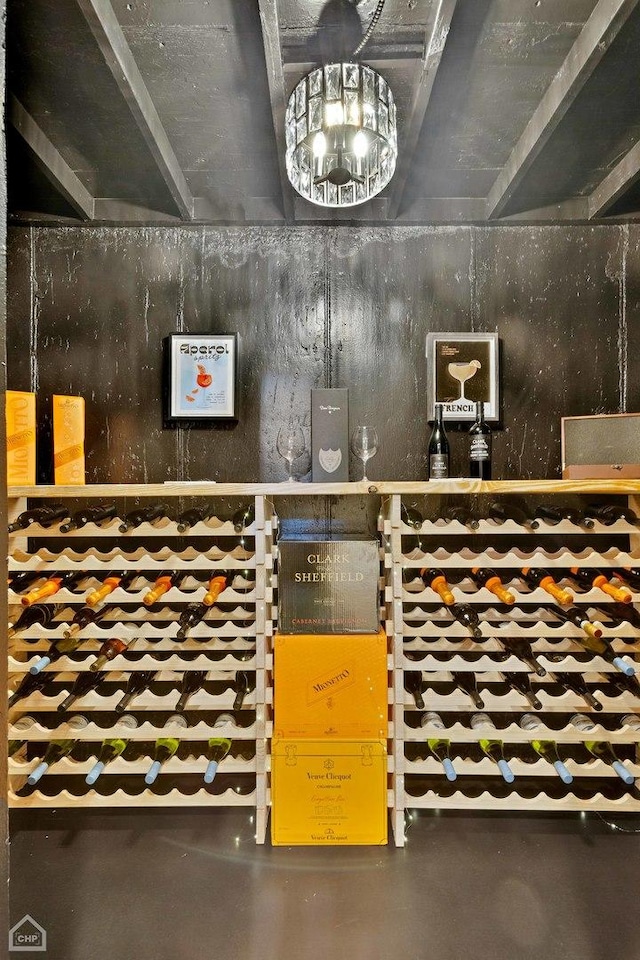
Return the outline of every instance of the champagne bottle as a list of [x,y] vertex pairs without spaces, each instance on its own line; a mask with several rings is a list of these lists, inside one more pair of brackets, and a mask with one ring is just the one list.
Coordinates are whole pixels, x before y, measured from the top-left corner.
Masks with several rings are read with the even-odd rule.
[[92,610],[89,606],[79,609],[70,622],[68,627],[62,635],[66,638],[75,637],[83,629],[90,624],[99,622],[106,614],[108,608],[104,608],[97,610]]
[[[208,739],[206,755],[209,762],[204,775],[204,782],[208,784],[213,782],[219,765],[228,754],[231,747],[232,742],[229,738],[218,735]],[[224,727],[234,724],[234,718],[231,714],[223,713],[218,716],[213,725],[214,730],[219,730]]]
[[133,699],[147,689],[155,676],[155,671],[136,671],[131,674],[128,681],[126,690],[119,702],[114,707],[116,714],[122,714]]
[[448,521],[457,521],[462,524],[473,530],[477,530],[480,524],[479,520],[472,515],[466,507],[458,506],[449,506],[443,512],[443,518]]
[[83,528],[88,523],[100,524],[104,521],[114,518],[117,512],[116,504],[103,503],[92,507],[88,507],[76,512],[70,520],[60,526],[60,532],[64,533]]
[[536,519],[531,517],[516,505],[510,504],[505,504],[500,501],[494,501],[489,505],[488,512],[488,517],[503,525],[509,519],[531,531],[539,528],[539,523]]
[[207,508],[193,508],[183,512],[178,518],[177,523],[177,529],[178,533],[184,533],[197,524],[205,520],[209,512]]
[[424,521],[423,516],[415,509],[407,506],[403,503],[401,503],[401,519],[405,524],[415,530],[420,531],[422,528]]
[[469,477],[484,480],[491,480],[492,437],[490,428],[484,419],[484,401],[477,401],[476,406],[475,423],[469,428]]
[[541,517],[551,524],[556,525],[565,519],[577,526],[587,529],[592,529],[594,526],[594,521],[590,518],[583,515],[576,509],[569,507],[552,507],[540,505],[534,510],[536,517]]
[[[149,770],[145,776],[145,784],[152,785],[155,781],[160,771],[162,764],[175,755],[179,748],[181,742],[179,738],[175,737],[161,737],[156,740],[154,754],[153,762]],[[168,718],[166,726],[177,727],[185,729],[189,726],[186,719],[182,714],[177,714]]]
[[525,673],[509,672],[502,672],[502,676],[510,688],[517,692],[521,693],[534,709],[542,709],[542,703],[533,691],[529,677]]
[[514,638],[501,638],[501,642],[507,652],[513,654],[524,663],[527,664],[536,675],[542,677],[546,675],[547,671],[538,661],[533,653],[530,641],[525,638],[512,637]]
[[140,507],[126,515],[119,528],[120,533],[126,533],[131,529],[135,528],[146,522],[151,523],[155,520],[165,517],[168,513],[168,506],[164,503],[159,503],[145,507]]
[[39,625],[43,627],[47,627],[61,610],[63,605],[53,605],[37,604],[23,610],[18,618],[9,628],[7,634],[8,639],[11,639],[18,634],[32,626]]
[[138,571],[133,571],[125,573],[121,573],[116,571],[110,571],[102,582],[101,586],[87,594],[85,601],[88,607],[94,607],[112,593],[118,586],[122,589],[127,590],[139,575]]
[[478,588],[486,587],[491,592],[503,603],[510,604],[514,604],[516,599],[515,595],[505,587],[499,575],[493,569],[473,567],[471,573],[474,581]]
[[12,707],[21,700],[36,692],[45,692],[52,683],[55,675],[50,673],[46,674],[33,675],[29,673],[24,677],[19,685],[16,689],[10,696],[8,702],[8,708]]
[[481,638],[482,634],[480,626],[480,619],[475,609],[471,605],[464,603],[456,602],[447,606],[447,608],[458,622],[467,627],[474,638]]
[[598,638],[602,636],[604,628],[600,622],[587,620],[587,614],[581,609],[575,606],[563,607],[554,606],[550,609],[554,616],[566,622],[570,622],[574,624],[584,631],[588,636]]
[[[71,753],[76,744],[76,739],[65,738],[53,740],[48,743],[43,759],[28,777],[27,782],[31,787],[37,784],[49,767]],[[75,732],[81,732],[88,724],[87,719],[82,716],[74,716],[69,719],[68,726]]]
[[634,776],[625,768],[623,764],[618,758],[611,744],[606,741],[585,741],[584,745],[591,755],[609,765],[613,768],[616,773],[625,784],[630,786],[634,784],[635,780]]
[[452,676],[455,686],[469,696],[475,706],[479,709],[484,709],[484,702],[478,690],[476,676],[470,672],[452,672]]
[[[14,721],[12,725],[14,729],[19,730],[22,734],[26,733],[36,725],[36,721],[34,717],[28,715],[24,715]],[[12,758],[22,747],[28,741],[24,739],[16,739],[8,741],[8,756]]]
[[37,587],[21,597],[21,603],[23,607],[28,607],[45,599],[56,594],[61,588],[66,588],[72,590],[87,575],[83,572],[66,571],[66,572],[52,574],[40,587]]
[[62,636],[62,638],[58,638],[52,642],[48,650],[47,654],[39,658],[35,663],[30,666],[29,671],[34,676],[40,673],[50,664],[58,660],[62,655],[74,652],[79,646],[82,641],[79,638]]
[[32,524],[36,523],[43,527],[50,527],[58,520],[62,519],[69,516],[69,511],[64,505],[53,505],[53,506],[34,508],[23,512],[13,522],[8,525],[8,534],[27,529]]
[[521,574],[526,584],[532,589],[540,587],[554,598],[558,603],[566,605],[571,603],[574,599],[573,595],[570,591],[559,586],[550,573],[546,570],[542,568],[521,568]]
[[233,706],[234,711],[241,710],[245,697],[255,689],[255,676],[244,671],[237,671],[233,687],[236,694]]
[[98,687],[107,676],[105,672],[96,673],[86,672],[78,675],[73,684],[71,692],[57,707],[58,712],[66,712],[73,704],[77,700]]
[[184,673],[180,690],[180,695],[175,708],[178,711],[183,711],[190,697],[202,688],[206,679],[207,671],[188,671]]
[[417,710],[423,710],[425,706],[423,695],[424,686],[422,673],[419,671],[405,671],[404,676],[404,689],[413,696]]
[[244,532],[255,520],[255,503],[252,502],[245,507],[235,512],[232,518],[232,522],[235,532],[240,533]]
[[181,581],[184,575],[184,571],[172,571],[167,574],[162,574],[156,578],[153,588],[146,593],[143,598],[143,603],[148,607],[152,606],[170,589]]
[[205,595],[202,602],[208,607],[213,605],[221,593],[226,589],[229,576],[226,572],[218,572],[211,575]]
[[135,642],[134,640],[127,641],[114,637],[106,640],[101,646],[95,661],[90,666],[90,671],[96,672],[101,670],[109,661],[122,654],[133,646]]
[[[507,761],[504,756],[503,743],[499,738],[483,738],[478,741],[480,747],[483,753],[497,765],[505,782],[510,783],[514,783],[515,777]],[[481,731],[487,728],[494,731],[496,729],[490,717],[484,713],[473,714],[470,720],[470,724],[472,729]]]
[[[442,763],[447,780],[452,782],[458,778],[449,755],[450,749],[450,740],[442,737],[436,738],[428,738],[426,742],[429,752],[438,760]],[[423,715],[421,719],[421,727],[429,725],[441,731],[445,728],[442,720],[438,714],[434,712],[428,712]]]
[[576,673],[570,673],[554,672],[555,680],[566,690],[575,693],[583,698],[587,704],[597,711],[603,711],[603,704],[599,702],[591,692],[582,677]]
[[[531,748],[541,757],[551,764],[554,768],[563,782],[567,785],[573,783],[573,777],[559,757],[556,743],[551,740],[543,740],[535,739],[531,741]],[[519,721],[521,728],[528,732],[532,732],[541,726],[539,719],[532,714],[524,714]]]
[[186,638],[189,630],[203,620],[209,608],[203,603],[194,602],[188,604],[181,613],[179,620],[179,628],[177,634],[177,639],[182,640]]
[[438,403],[435,407],[435,418],[428,446],[428,479],[445,479],[449,477],[450,467],[450,448],[443,421],[443,405]]
[[617,587],[609,581],[605,575],[600,571],[594,569],[589,571],[573,566],[570,570],[570,574],[573,580],[581,586],[588,590],[592,588],[598,588],[618,602],[627,604],[632,602],[633,596],[629,590],[623,587]]
[[592,505],[585,509],[585,514],[598,520],[602,523],[607,526],[613,525],[616,521],[621,520],[633,525],[638,525],[640,520],[632,509],[612,504],[606,504],[604,505]]
[[425,586],[434,590],[440,597],[445,605],[450,606],[455,603],[455,598],[447,581],[443,572],[440,569],[423,567],[420,571],[420,576]]
[[[122,738],[110,738],[102,741],[99,756],[97,761],[85,778],[85,782],[89,785],[93,785],[99,777],[107,764],[117,757],[123,754],[130,741]],[[119,724],[130,730],[135,730],[138,726],[138,721],[133,715],[125,715],[119,720]]]

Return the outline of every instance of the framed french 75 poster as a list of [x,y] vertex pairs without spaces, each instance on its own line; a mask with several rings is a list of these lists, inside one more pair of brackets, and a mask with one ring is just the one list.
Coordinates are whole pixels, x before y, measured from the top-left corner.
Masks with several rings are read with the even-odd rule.
[[204,425],[218,421],[236,421],[238,417],[237,378],[238,334],[172,334],[165,339],[165,379],[164,386],[165,408],[165,423],[170,426],[185,422]]
[[427,335],[426,348],[428,367],[428,419],[433,420],[435,416],[435,403],[443,404],[443,419],[454,422],[474,421],[475,417],[475,405],[477,401],[484,401],[484,414],[486,421],[496,423],[500,418],[499,373],[499,339],[497,333],[431,333]]

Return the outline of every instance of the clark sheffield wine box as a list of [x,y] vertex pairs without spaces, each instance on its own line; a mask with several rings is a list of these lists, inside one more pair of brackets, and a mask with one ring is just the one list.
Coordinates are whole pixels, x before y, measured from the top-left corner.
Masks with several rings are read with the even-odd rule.
[[379,544],[374,540],[344,540],[336,541],[281,540],[278,545],[278,628],[280,632],[290,634],[377,633],[380,627],[379,590],[380,571]]
[[338,741],[274,739],[272,743],[272,790],[271,837],[273,845],[383,845],[387,843],[387,769],[385,740],[342,740]]
[[312,482],[347,482],[349,478],[348,394],[348,388],[323,388],[311,390],[311,432],[312,454]]

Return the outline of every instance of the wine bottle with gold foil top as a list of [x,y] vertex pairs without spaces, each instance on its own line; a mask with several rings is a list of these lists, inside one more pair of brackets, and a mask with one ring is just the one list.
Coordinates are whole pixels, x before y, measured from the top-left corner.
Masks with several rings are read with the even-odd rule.
[[92,507],[86,507],[81,510],[74,513],[71,519],[60,526],[60,532],[63,534],[76,530],[81,529],[89,523],[102,524],[106,521],[114,518],[118,512],[115,503],[106,504],[102,503]]
[[116,571],[109,571],[99,587],[88,593],[85,599],[85,603],[90,607],[96,606],[118,588],[126,590],[132,585],[139,575],[138,571],[133,571],[124,573]]
[[[93,785],[104,770],[107,764],[118,757],[122,755],[129,745],[130,740],[120,737],[118,738],[109,738],[102,741],[98,759],[86,777],[85,782],[89,785]],[[118,724],[133,732],[138,726],[138,721],[133,715],[125,715],[118,720]]]
[[7,637],[10,639],[31,627],[37,625],[43,627],[49,626],[59,612],[63,609],[62,605],[36,604],[24,609],[16,621],[8,628]]
[[[49,741],[43,759],[28,777],[27,781],[28,785],[33,786],[38,783],[50,766],[59,761],[70,754],[76,745],[78,739],[64,738]],[[68,727],[76,733],[80,732],[88,726],[88,720],[82,716],[74,716],[69,719],[68,723]]]
[[555,580],[549,571],[542,568],[528,568],[526,567],[521,569],[521,575],[527,585],[532,589],[541,588],[551,596],[559,603],[564,605],[572,603],[574,599],[573,594],[568,590],[560,586]]
[[450,606],[455,603],[455,598],[447,581],[443,572],[440,569],[423,567],[420,571],[420,576],[426,586],[434,590],[440,597],[445,605]]
[[[153,761],[144,779],[147,785],[152,785],[155,781],[164,763],[176,754],[180,746],[181,741],[179,737],[173,736],[167,736],[156,739],[155,745]],[[176,727],[186,730],[188,726],[186,718],[179,713],[168,718],[166,725],[168,727]]]
[[499,575],[493,569],[473,567],[471,572],[473,580],[479,588],[485,587],[497,597],[502,602],[510,605],[515,603],[516,599],[515,595],[505,587]]
[[184,571],[170,571],[172,572],[162,574],[156,578],[154,585],[143,597],[143,603],[148,607],[152,606],[167,592],[174,586],[178,585],[184,576]]
[[106,640],[101,646],[95,661],[90,666],[90,670],[94,672],[100,670],[111,660],[124,653],[129,649],[133,647],[135,640],[126,641],[116,637],[113,637]]
[[86,573],[82,572],[66,571],[52,574],[41,586],[37,587],[21,597],[21,605],[27,608],[33,604],[41,602],[49,597],[54,595],[64,588],[71,590],[86,577]]
[[632,593],[625,587],[621,586],[617,586],[609,581],[605,575],[600,571],[595,569],[591,570],[582,569],[578,567],[572,567],[570,570],[570,575],[572,579],[586,590],[596,588],[601,590],[615,601],[621,603],[631,603],[633,599]]

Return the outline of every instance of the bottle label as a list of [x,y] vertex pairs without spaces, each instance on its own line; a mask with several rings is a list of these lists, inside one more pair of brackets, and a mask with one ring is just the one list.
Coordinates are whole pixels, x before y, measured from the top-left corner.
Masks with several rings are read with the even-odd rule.
[[490,436],[480,435],[472,437],[470,448],[470,460],[475,461],[486,461],[491,459],[491,440]]
[[429,457],[429,477],[432,479],[445,479],[449,477],[448,460],[447,455],[441,454],[431,454]]

